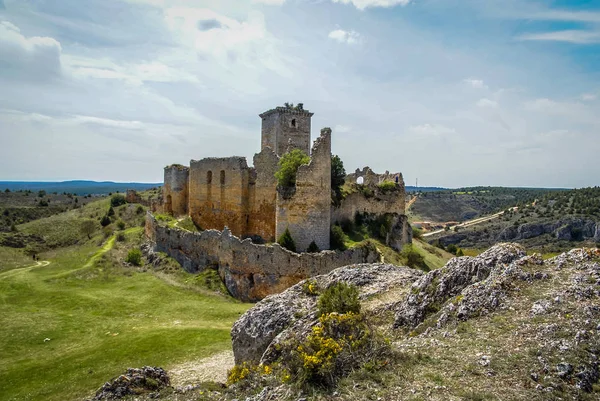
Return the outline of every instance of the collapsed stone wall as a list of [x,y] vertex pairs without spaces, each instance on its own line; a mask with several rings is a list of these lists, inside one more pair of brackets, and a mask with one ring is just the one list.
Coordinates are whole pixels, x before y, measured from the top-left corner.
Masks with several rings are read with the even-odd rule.
[[404,188],[404,184],[403,177],[401,173],[391,173],[387,171],[383,174],[378,174],[374,172],[370,167],[367,166],[362,169],[356,169],[354,173],[351,173],[346,176],[346,182],[353,183],[357,183],[357,178],[362,177],[364,185],[369,186],[375,186],[379,184],[384,181],[389,181],[396,182]]
[[300,166],[297,172],[295,190],[279,189],[277,193],[276,228],[276,235],[278,239],[288,228],[299,252],[305,251],[313,240],[320,249],[330,249],[331,193],[331,129],[324,128],[314,144],[311,154],[311,160],[309,164]]
[[227,288],[234,297],[244,301],[257,301],[271,294],[278,293],[308,277],[327,273],[338,267],[360,263],[373,263],[380,260],[379,252],[369,247],[355,248],[343,252],[325,251],[318,253],[293,253],[276,244],[270,245],[256,245],[249,239],[242,240],[234,235],[227,229],[223,231],[211,230],[195,233],[159,225],[152,214],[147,213],[145,227],[146,237],[153,242],[155,251],[164,252],[178,261],[186,271],[193,273],[209,268],[217,269]]
[[189,191],[188,182],[190,169],[185,166],[176,164],[165,167],[164,171],[163,202],[163,208],[164,212],[177,216],[186,215],[188,212],[188,207]]

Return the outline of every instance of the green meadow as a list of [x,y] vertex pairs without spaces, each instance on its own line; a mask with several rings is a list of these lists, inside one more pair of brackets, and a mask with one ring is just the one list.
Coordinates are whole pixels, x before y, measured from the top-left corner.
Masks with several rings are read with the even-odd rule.
[[[59,238],[67,238],[66,242],[74,242],[73,238],[78,235],[77,244],[48,250],[39,254],[40,264],[17,253],[14,249],[0,247],[0,400],[75,400],[90,397],[101,385],[127,368],[148,365],[166,368],[185,361],[201,358],[231,348],[230,329],[234,321],[251,306],[206,289],[195,276],[187,274],[174,266],[168,271],[157,271],[151,267],[134,268],[123,262],[128,249],[139,245],[144,231],[140,226],[126,228],[120,241],[115,241],[116,233],[108,237],[99,230],[90,240],[72,231],[65,233],[53,226],[51,220],[42,219],[19,228],[23,231],[36,231],[36,227],[46,227]],[[56,221],[82,218],[82,214],[71,211],[70,216],[50,217]],[[75,230],[76,224],[69,220],[64,229]],[[127,212],[117,211],[117,216],[126,216]]]

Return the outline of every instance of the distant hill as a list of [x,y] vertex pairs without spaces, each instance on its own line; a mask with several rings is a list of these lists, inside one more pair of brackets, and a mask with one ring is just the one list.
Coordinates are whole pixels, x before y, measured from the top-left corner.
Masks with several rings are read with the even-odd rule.
[[409,186],[405,186],[406,193],[407,192],[428,192],[445,191],[449,190],[448,188],[436,187],[423,187]]
[[8,189],[12,191],[26,190],[37,191],[43,190],[49,193],[55,192],[60,193],[64,192],[73,193],[77,195],[96,194],[107,194],[111,192],[124,192],[128,189],[134,189],[140,191],[163,185],[160,183],[125,183],[106,181],[102,182],[81,180],[72,180],[74,181],[54,182],[40,182],[18,181],[0,181],[0,190]]

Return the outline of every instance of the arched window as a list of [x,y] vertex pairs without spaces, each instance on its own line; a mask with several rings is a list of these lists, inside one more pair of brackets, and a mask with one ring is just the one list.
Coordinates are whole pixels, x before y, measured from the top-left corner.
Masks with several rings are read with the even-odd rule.
[[206,179],[208,185],[212,184],[212,171],[208,171],[207,173],[207,177]]
[[292,119],[291,122],[291,127],[296,128],[297,124],[296,126],[296,119]]
[[364,178],[361,176],[359,176],[356,181],[357,184],[360,185],[364,184]]
[[223,185],[225,184],[225,172],[226,171],[222,170],[220,172],[220,184]]

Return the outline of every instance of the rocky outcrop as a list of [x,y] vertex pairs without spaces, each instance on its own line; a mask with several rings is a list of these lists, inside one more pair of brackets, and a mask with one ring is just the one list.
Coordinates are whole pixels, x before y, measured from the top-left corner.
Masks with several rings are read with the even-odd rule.
[[154,392],[170,385],[170,380],[168,375],[162,368],[146,366],[140,369],[134,368],[129,368],[124,374],[117,377],[111,381],[104,384],[97,392],[95,396],[91,401],[108,400],[117,400],[128,396]]
[[505,228],[498,236],[497,241],[507,241],[520,240],[532,238],[545,234],[550,234],[559,240],[567,240],[565,241],[591,239],[600,240],[600,236],[598,231],[600,228],[600,224],[590,220],[584,219],[563,219],[558,221],[549,223],[533,223],[523,224],[516,227],[513,226]]
[[[295,285],[282,293],[270,296],[258,303],[235,322],[231,332],[233,349],[236,363],[249,362],[268,362],[277,358],[277,345],[291,334],[308,331],[316,322],[316,296],[308,294],[303,288],[306,280]],[[366,299],[396,287],[408,285],[420,277],[423,273],[409,268],[383,264],[377,264],[369,265],[359,264],[336,269],[329,274],[317,276],[310,279],[317,288],[324,289],[339,281],[355,285],[359,288],[361,299]]]
[[523,247],[516,244],[500,244],[493,247],[476,257],[464,257],[451,259],[443,268],[429,272],[412,285],[411,292],[404,301],[397,306],[396,318],[394,324],[396,328],[404,326],[410,328],[418,326],[429,315],[439,311],[447,300],[458,295],[468,286],[488,278],[493,269],[504,269],[504,266],[524,257],[526,253]]

